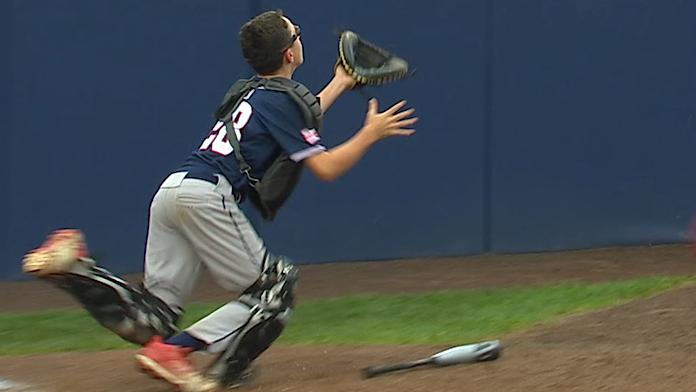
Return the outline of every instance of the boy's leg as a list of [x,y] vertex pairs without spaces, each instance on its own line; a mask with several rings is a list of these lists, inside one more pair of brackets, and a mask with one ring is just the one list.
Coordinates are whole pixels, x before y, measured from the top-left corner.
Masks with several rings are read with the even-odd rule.
[[153,199],[151,206],[146,255],[146,274],[143,288],[136,288],[107,270],[96,266],[94,261],[90,259],[82,233],[77,230],[60,230],[51,235],[40,248],[28,253],[24,260],[24,271],[49,281],[73,295],[90,313],[98,322],[128,341],[141,345],[145,344],[155,335],[167,337],[177,332],[177,322],[182,312],[183,301],[190,293],[200,271],[200,264],[189,244],[177,231],[172,221],[174,193],[165,182]]
[[23,259],[23,268],[25,272],[50,282],[67,292],[77,299],[100,324],[116,333],[124,339],[133,343],[143,345],[154,335],[171,335],[177,331],[176,323],[180,312],[173,310],[157,297],[145,290],[136,288],[107,270],[96,266],[95,262],[89,257],[83,234],[78,230],[57,230],[51,234],[41,247],[28,253]]
[[[298,277],[298,270],[286,258],[267,255],[266,262],[267,267],[259,280],[245,291],[237,301],[230,302],[190,327],[185,331],[195,336],[204,337],[211,343],[208,347],[209,352],[221,353],[209,368],[207,374],[228,386],[238,383],[251,363],[268,348],[281,334],[291,317],[294,305],[294,292]],[[234,325],[239,327],[231,332],[225,326]]]
[[179,182],[170,180],[177,175],[173,173],[162,185],[160,190],[153,199],[150,210],[150,218],[146,248],[143,285],[149,291],[161,299],[174,309],[183,309],[184,303],[190,295],[199,277],[202,265],[190,243],[180,230],[176,201],[179,186]]
[[245,292],[238,301],[230,302],[186,329],[185,333],[203,342],[210,352],[222,353],[208,373],[224,385],[232,385],[252,361],[278,337],[290,316],[292,305],[292,293],[297,277],[297,269],[283,259],[268,254],[263,242],[231,196],[231,188],[224,177],[220,177],[217,185],[197,180],[184,181],[178,196],[179,228],[191,244],[197,255],[221,286],[232,291]]

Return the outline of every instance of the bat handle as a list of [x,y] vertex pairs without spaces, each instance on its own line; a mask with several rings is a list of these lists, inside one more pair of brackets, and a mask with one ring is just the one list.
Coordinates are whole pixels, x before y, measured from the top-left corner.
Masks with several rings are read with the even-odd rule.
[[433,363],[433,358],[426,358],[420,360],[404,363],[391,365],[379,366],[368,367],[363,370],[364,378],[370,378],[378,375],[396,371],[414,368],[420,366],[427,365]]

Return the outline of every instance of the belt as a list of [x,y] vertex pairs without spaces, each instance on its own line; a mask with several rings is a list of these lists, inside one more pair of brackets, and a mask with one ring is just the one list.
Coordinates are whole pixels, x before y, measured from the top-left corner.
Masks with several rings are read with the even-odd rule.
[[[218,185],[219,181],[219,175],[214,174],[207,172],[197,172],[188,172],[183,178],[202,180],[213,184],[214,185]],[[231,187],[231,192],[234,198],[237,203],[241,203],[245,198],[245,194]]]
[[196,179],[206,181],[216,185],[218,184],[218,177],[215,175],[211,173],[207,172],[187,172],[187,173],[184,178],[192,179]]

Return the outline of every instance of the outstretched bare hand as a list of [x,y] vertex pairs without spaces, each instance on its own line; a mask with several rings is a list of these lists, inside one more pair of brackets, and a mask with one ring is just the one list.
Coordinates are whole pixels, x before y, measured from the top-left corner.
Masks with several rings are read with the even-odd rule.
[[412,108],[401,110],[405,105],[407,101],[403,100],[398,102],[383,112],[378,112],[378,99],[372,98],[369,102],[368,110],[366,116],[363,131],[368,133],[377,140],[379,140],[394,136],[409,136],[415,133],[415,129],[409,128],[418,121],[418,117],[411,117],[416,110]]

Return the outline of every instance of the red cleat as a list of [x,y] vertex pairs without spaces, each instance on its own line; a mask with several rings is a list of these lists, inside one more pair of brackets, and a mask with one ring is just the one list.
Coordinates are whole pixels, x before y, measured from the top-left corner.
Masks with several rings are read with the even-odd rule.
[[182,347],[165,343],[160,336],[155,336],[135,357],[141,369],[152,376],[158,379],[162,379],[183,392],[206,392],[218,390],[218,383],[205,377],[198,372],[189,361],[187,357],[193,350]]
[[46,275],[63,273],[71,271],[77,263],[90,261],[87,247],[82,232],[75,229],[63,229],[52,232],[40,247],[27,253],[23,259],[23,270],[25,273],[41,277]]

